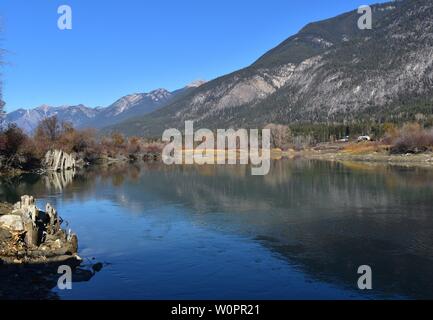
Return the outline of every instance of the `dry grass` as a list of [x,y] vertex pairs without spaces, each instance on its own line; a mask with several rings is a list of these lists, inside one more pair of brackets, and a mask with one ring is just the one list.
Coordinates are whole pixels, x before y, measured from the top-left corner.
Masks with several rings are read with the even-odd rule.
[[342,152],[345,153],[355,155],[367,154],[374,153],[378,153],[387,151],[389,148],[389,146],[378,142],[364,142],[360,143],[353,143],[346,146],[344,148]]

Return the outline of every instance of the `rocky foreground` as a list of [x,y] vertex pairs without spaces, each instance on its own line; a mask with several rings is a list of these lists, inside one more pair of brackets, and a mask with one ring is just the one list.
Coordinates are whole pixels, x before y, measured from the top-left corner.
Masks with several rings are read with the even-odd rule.
[[82,259],[77,255],[78,245],[77,235],[65,231],[61,228],[62,220],[55,209],[48,203],[44,212],[36,207],[34,198],[29,196],[23,196],[20,201],[14,205],[4,204],[0,204],[0,264],[9,265],[24,265],[29,264],[33,265],[58,264],[79,265]]
[[93,263],[82,267],[82,260],[77,254],[78,245],[77,236],[66,231],[61,228],[62,220],[56,211],[49,203],[44,211],[38,209],[35,204],[34,198],[29,196],[22,196],[21,201],[13,205],[0,202],[0,300],[27,300],[60,299],[55,289],[58,285],[59,276],[58,267],[62,265],[67,265],[71,267],[73,274],[73,282],[86,282],[91,280],[93,276],[103,268],[102,263]]

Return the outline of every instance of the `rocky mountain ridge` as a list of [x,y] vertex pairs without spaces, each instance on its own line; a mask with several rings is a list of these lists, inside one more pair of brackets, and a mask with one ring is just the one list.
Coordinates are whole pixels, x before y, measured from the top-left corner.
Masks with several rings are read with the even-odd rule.
[[157,137],[167,128],[183,128],[184,120],[194,120],[197,126],[211,128],[262,127],[269,123],[291,124],[296,123],[347,123],[359,121],[389,121],[413,118],[417,114],[428,116],[433,113],[433,2],[428,0],[402,0],[372,6],[373,18],[373,30],[362,30],[358,28],[358,20],[361,15],[355,10],[327,20],[309,24],[299,32],[265,54],[249,67],[206,83],[193,92],[148,115],[109,127],[105,131],[120,131],[130,135],[138,132]]
[[14,123],[19,127],[29,134],[33,133],[40,121],[48,117],[57,116],[60,121],[71,122],[76,128],[94,128],[98,129],[118,123],[132,117],[141,116],[152,112],[164,106],[173,99],[202,85],[205,81],[198,81],[192,83],[181,89],[171,92],[162,88],[151,91],[148,93],[136,93],[125,96],[119,99],[108,107],[102,107],[92,108],[81,104],[75,105],[55,107],[47,105],[42,105],[33,109],[19,109],[7,114],[4,119],[5,123]]

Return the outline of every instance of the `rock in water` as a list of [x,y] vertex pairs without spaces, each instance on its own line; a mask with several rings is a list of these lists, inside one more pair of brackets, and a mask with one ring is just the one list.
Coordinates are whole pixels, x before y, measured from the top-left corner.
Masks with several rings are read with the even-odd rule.
[[29,196],[23,196],[20,201],[14,205],[11,213],[6,215],[0,216],[0,232],[3,236],[0,239],[0,261],[9,264],[21,263],[24,264],[39,264],[62,263],[77,265],[82,261],[77,255],[78,247],[78,240],[75,234],[66,233],[66,231],[61,229],[61,219],[58,215],[56,210],[48,203],[45,212],[37,208],[34,198]]
[[56,234],[60,229],[60,218],[59,218],[56,210],[48,203],[46,206],[46,212],[49,218],[49,225],[47,229],[48,233],[51,234]]
[[77,167],[77,163],[75,157],[75,155],[71,154],[69,154],[60,150],[51,150],[46,153],[44,161],[44,165],[48,170],[57,171],[73,170]]

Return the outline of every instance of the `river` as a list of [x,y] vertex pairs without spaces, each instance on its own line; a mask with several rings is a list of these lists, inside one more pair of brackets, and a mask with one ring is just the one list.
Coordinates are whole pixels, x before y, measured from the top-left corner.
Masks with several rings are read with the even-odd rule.
[[[42,208],[46,202],[51,202],[79,238],[79,255],[88,263],[95,261],[103,263],[103,268],[88,281],[73,283],[73,289],[65,291],[54,288],[51,293],[61,299],[376,299],[406,299],[433,298],[433,170],[352,163],[336,163],[301,160],[281,160],[272,163],[270,174],[266,176],[251,176],[249,166],[166,166],[162,164],[122,165],[107,167],[96,167],[79,172],[42,176],[31,174],[0,181],[0,200],[14,202],[23,194],[34,195]],[[373,290],[361,291],[358,287],[358,268],[363,264],[372,268]]]

